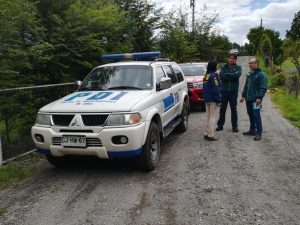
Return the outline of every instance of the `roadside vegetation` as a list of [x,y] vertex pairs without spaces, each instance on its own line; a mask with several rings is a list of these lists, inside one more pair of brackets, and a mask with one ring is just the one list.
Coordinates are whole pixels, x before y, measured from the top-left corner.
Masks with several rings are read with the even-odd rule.
[[295,99],[293,95],[289,94],[285,89],[281,88],[278,91],[272,94],[272,99],[280,109],[280,110],[282,113],[283,117],[284,117],[290,121],[293,125],[299,128],[300,128],[300,101],[299,99]]
[[290,57],[288,58],[281,64],[281,67],[282,69],[287,68],[294,68],[295,66],[292,62],[292,61]]
[[6,211],[6,209],[4,208],[0,208],[0,218]]
[[[26,178],[31,176],[35,171],[37,162],[41,159],[39,155],[37,154],[32,154],[23,157],[19,159],[15,160],[4,165],[0,166],[0,190],[6,189],[6,188],[15,186],[19,182]],[[4,210],[0,208],[0,213]]]

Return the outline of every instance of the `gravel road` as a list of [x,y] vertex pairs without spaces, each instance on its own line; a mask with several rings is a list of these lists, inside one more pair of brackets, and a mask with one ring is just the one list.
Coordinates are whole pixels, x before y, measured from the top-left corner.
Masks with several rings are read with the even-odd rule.
[[[221,140],[214,142],[203,141],[202,131],[204,112],[192,112],[190,118],[190,126],[185,134],[172,133],[163,144],[164,149],[159,166],[155,171],[148,173],[137,171],[131,166],[131,162],[123,161],[109,161],[87,160],[83,162],[74,162],[69,166],[63,169],[58,169],[43,161],[38,164],[38,173],[13,189],[8,189],[0,192],[0,207],[8,209],[6,213],[0,218],[0,224],[11,225],[19,224],[26,225],[81,225],[85,224],[110,225],[156,225],[160,224],[169,225],[231,225],[235,224],[290,225],[300,224],[300,135],[299,131],[282,118],[267,96],[263,103],[263,110],[262,114],[264,129],[262,141],[256,142],[252,138],[243,136],[242,131],[248,130],[249,124],[244,104],[239,104],[238,108],[240,133],[231,133],[231,121],[227,120],[223,131],[217,133]],[[239,63],[243,65],[243,72],[247,71],[248,57],[239,57]],[[244,80],[244,74],[241,83],[241,90]],[[228,110],[228,119],[231,114]]]

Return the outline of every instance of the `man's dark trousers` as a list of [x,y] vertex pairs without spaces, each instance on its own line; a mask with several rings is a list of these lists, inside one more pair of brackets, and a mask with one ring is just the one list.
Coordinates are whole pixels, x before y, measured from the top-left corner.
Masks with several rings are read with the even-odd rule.
[[223,128],[223,126],[225,123],[225,116],[228,103],[228,101],[230,106],[231,112],[231,118],[232,128],[238,128],[237,119],[238,121],[237,110],[237,102],[238,92],[236,91],[227,92],[229,91],[222,91],[221,94],[221,100],[220,115],[219,119],[217,123],[218,127]]
[[260,113],[261,109],[253,109],[253,104],[256,102],[250,101],[246,101],[247,112],[249,117],[250,123],[250,131],[255,133],[260,136],[262,135],[262,122]]

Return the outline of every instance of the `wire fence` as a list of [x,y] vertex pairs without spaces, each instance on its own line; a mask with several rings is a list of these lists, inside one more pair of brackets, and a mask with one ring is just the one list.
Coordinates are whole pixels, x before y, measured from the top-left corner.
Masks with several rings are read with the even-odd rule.
[[0,155],[2,150],[2,154],[0,158],[5,162],[12,158],[30,151],[34,148],[34,145],[31,136],[31,128],[35,121],[36,115],[39,109],[45,105],[70,93],[75,91],[77,87],[75,83],[66,83],[62,84],[58,84],[41,86],[25,87],[21,88],[5,89],[0,90]]

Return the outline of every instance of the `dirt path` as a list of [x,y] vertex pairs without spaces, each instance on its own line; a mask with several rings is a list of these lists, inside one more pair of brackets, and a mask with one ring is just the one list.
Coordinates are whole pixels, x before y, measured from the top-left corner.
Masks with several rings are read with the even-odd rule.
[[[39,172],[16,188],[0,192],[0,207],[7,207],[7,213],[0,218],[0,224],[11,225],[17,224],[28,225],[52,225],[56,224],[67,225],[95,224],[100,225],[156,225],[160,224],[173,225],[187,225],[194,224],[213,225],[252,224],[275,225],[279,224],[290,225],[300,224],[300,135],[299,131],[282,118],[271,103],[269,97],[265,97],[262,116],[264,126],[263,141],[257,142],[242,135],[242,131],[248,130],[248,119],[244,104],[239,104],[239,133],[231,133],[231,121],[227,120],[223,131],[218,133],[220,140],[212,143],[203,140],[201,128],[203,124],[204,112],[191,112],[189,130],[182,135],[174,133],[164,143],[164,149],[159,166],[156,170],[150,173],[143,173],[135,170],[131,167],[130,162],[116,161],[96,161],[76,162],[64,169],[56,169],[44,161],[39,166]],[[246,73],[248,57],[240,57],[239,60]]]

